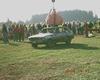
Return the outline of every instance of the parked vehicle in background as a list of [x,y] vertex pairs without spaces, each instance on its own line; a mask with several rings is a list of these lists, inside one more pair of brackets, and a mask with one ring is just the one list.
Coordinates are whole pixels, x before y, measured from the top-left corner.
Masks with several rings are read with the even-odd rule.
[[74,35],[72,31],[73,30],[71,30],[67,27],[50,27],[46,28],[43,28],[39,34],[33,35],[27,38],[31,41],[32,45],[32,47],[36,48],[39,44],[45,44],[49,47],[51,47],[55,45],[56,43],[60,42],[64,42],[68,45],[69,45],[74,37]]

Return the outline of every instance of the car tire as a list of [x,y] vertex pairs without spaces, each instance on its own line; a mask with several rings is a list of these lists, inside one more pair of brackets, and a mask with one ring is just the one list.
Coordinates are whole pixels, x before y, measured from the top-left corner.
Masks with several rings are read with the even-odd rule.
[[32,42],[32,47],[35,48],[37,48],[37,44],[33,44]]
[[71,40],[70,39],[66,41],[66,44],[69,45],[71,44]]
[[47,47],[49,47],[50,48],[55,46],[56,44],[57,43],[52,40],[48,40],[47,44],[46,42]]

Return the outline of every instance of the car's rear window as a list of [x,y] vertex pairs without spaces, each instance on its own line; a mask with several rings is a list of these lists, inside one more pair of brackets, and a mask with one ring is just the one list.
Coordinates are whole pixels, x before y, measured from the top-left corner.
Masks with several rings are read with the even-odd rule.
[[42,29],[42,32],[44,33],[51,32],[49,33],[61,32],[65,32],[71,30],[67,27],[54,27],[52,28],[53,27],[49,28]]

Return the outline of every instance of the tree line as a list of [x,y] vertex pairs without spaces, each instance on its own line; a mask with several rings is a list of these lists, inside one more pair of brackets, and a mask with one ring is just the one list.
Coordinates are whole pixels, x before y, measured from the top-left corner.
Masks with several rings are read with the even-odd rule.
[[[58,14],[62,16],[64,20],[64,22],[73,21],[82,21],[80,22],[87,21],[94,21],[98,20],[98,16],[97,15],[92,12],[94,11],[90,11],[78,10],[68,10],[70,11],[66,11],[58,12]],[[36,23],[44,22],[46,17],[48,14],[41,14],[39,15],[33,15],[29,21],[26,21],[27,24]]]

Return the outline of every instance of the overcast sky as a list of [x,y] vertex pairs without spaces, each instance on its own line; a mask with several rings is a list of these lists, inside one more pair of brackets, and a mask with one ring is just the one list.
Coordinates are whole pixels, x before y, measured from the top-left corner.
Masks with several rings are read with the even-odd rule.
[[[13,21],[17,21],[20,20],[25,21],[30,19],[32,15],[37,14],[46,13],[50,12],[49,11],[52,7],[52,5],[51,0],[0,0],[0,22],[3,21],[7,21],[8,18]],[[57,11],[70,10],[79,9],[88,11],[91,10],[100,17],[100,1],[98,0],[56,0],[55,5],[55,7]]]

